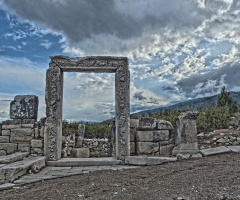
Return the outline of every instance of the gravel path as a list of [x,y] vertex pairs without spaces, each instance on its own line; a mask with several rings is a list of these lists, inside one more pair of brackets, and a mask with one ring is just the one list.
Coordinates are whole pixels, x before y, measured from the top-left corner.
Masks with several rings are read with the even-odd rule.
[[64,199],[68,200],[73,199],[119,199],[123,200],[128,199],[134,200],[147,199],[230,199],[240,199],[240,153],[230,153],[215,156],[211,156],[203,158],[178,161],[173,163],[169,163],[157,166],[150,166],[133,169],[127,169],[114,171],[110,170],[102,171],[95,171],[91,173],[45,181],[14,188],[0,192],[0,199],[18,200],[35,199],[51,199],[56,200]]

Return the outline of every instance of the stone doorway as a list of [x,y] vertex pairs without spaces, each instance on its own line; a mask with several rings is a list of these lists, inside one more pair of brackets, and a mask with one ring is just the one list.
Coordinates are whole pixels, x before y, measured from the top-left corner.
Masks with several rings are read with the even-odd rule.
[[128,59],[125,57],[80,57],[72,58],[64,56],[53,56],[55,57],[50,57],[51,59],[46,75],[46,92],[45,96],[46,104],[46,120],[44,134],[44,153],[48,160],[54,161],[61,158],[62,140],[62,113],[63,91],[63,72],[76,72],[115,73],[115,125],[116,129],[115,134],[116,139],[115,146],[117,158],[122,159],[126,156],[130,156],[130,83],[130,73],[128,69]]

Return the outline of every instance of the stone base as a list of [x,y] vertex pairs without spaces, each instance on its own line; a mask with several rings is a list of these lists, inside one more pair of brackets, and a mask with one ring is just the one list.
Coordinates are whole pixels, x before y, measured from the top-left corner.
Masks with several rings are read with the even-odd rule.
[[175,146],[172,151],[172,155],[183,154],[187,154],[187,153],[191,155],[196,154],[200,153],[199,152],[199,150],[197,146],[197,143],[190,143],[186,144],[182,144],[178,146]]
[[75,158],[89,158],[89,153],[90,155],[89,148],[74,148],[71,150],[70,157]]

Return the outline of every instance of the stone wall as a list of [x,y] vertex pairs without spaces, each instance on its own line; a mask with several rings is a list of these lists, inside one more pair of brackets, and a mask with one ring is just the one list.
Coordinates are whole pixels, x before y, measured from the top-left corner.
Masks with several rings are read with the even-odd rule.
[[131,119],[130,122],[130,138],[131,144],[130,142],[131,150],[131,155],[141,155],[162,156],[166,156],[171,155],[173,147],[174,147],[174,130],[172,125],[170,122],[163,120],[158,120],[154,118],[143,118],[139,119]]
[[214,132],[210,132],[207,134],[202,133],[198,134],[197,139],[198,137],[198,145],[199,149],[212,148],[219,146],[233,146],[240,145],[240,131],[238,130],[234,130],[225,129],[221,130],[215,130]]

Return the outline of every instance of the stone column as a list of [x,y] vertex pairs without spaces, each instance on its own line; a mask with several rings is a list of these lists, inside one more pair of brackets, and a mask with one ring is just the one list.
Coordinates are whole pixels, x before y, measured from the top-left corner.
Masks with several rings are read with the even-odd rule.
[[78,128],[78,132],[75,137],[75,147],[82,147],[83,139],[84,139],[85,129],[85,125],[83,124],[79,124]]
[[116,156],[120,159],[124,159],[125,156],[129,156],[130,154],[130,87],[130,73],[128,69],[128,60],[126,59],[122,61],[121,60],[120,66],[117,68],[115,78],[115,83],[116,87],[115,92],[115,97],[116,117],[115,121],[116,125]]
[[45,98],[46,102],[46,120],[44,134],[44,154],[47,158],[47,160],[51,160],[52,161],[57,160],[61,158],[62,142],[62,109],[63,77],[63,73],[61,69],[53,62],[51,61],[48,69],[46,75],[46,94]]
[[199,152],[197,140],[197,136],[196,119],[199,113],[200,112],[194,111],[186,111],[188,112],[183,112],[179,115],[177,120],[176,122],[175,141],[175,146],[172,152],[173,155],[177,155],[178,153],[183,154],[189,153],[190,155],[195,154]]

